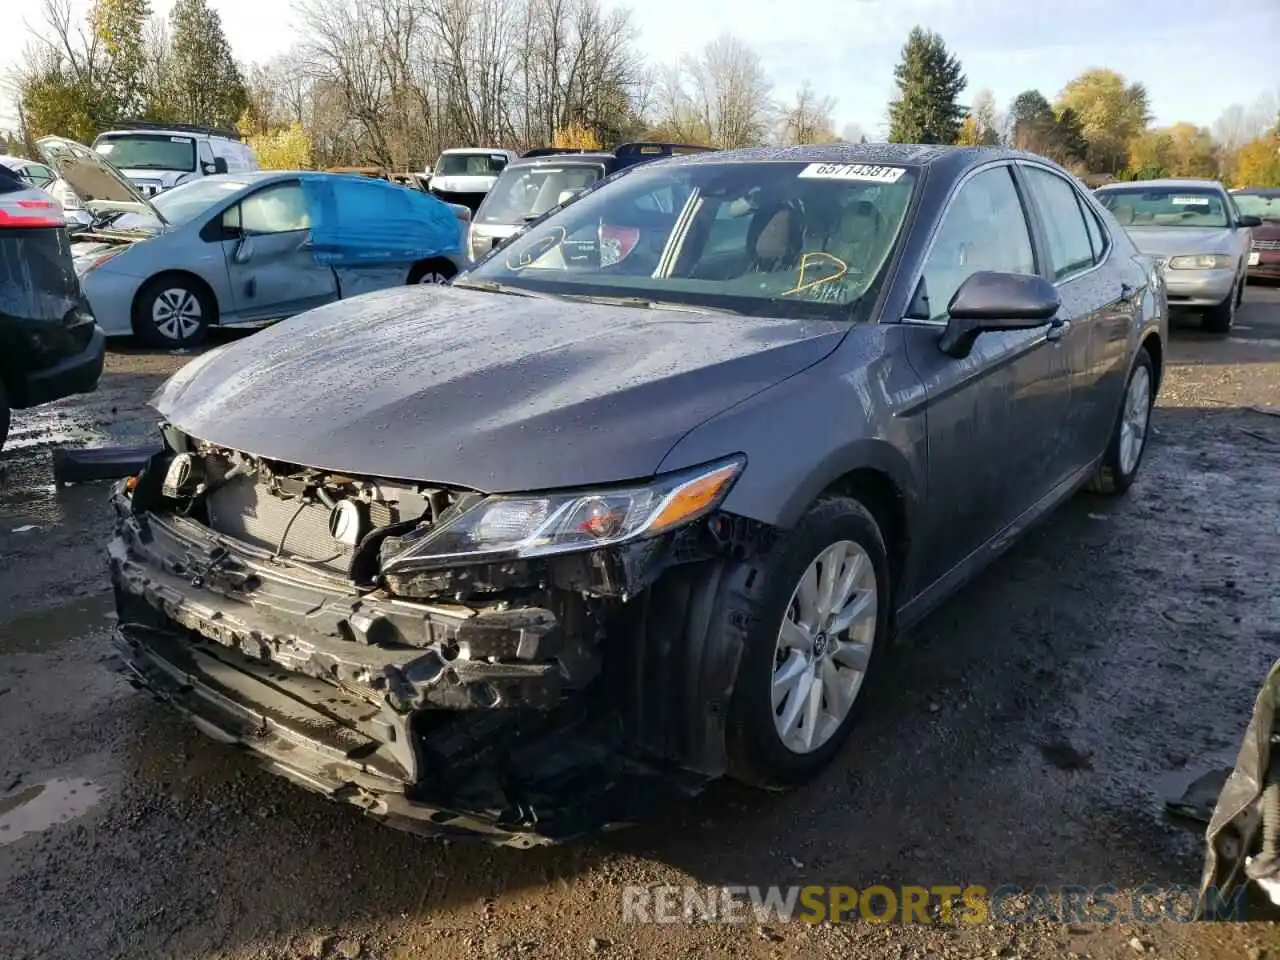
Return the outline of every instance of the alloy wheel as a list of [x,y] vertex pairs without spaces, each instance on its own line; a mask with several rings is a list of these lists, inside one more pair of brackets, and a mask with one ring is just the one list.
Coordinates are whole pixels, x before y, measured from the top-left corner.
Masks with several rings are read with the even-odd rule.
[[796,754],[810,753],[828,742],[847,719],[862,685],[871,656],[877,625],[878,584],[874,563],[865,549],[853,541],[843,540],[829,545],[809,564],[793,592],[777,638],[772,679],[772,701],[775,729],[783,745]]
[[1134,371],[1127,389],[1122,416],[1119,449],[1119,464],[1121,472],[1126,475],[1131,474],[1136,468],[1144,446],[1149,423],[1151,403],[1151,376],[1146,366],[1137,366]]
[[195,336],[200,330],[203,314],[199,299],[190,290],[183,288],[170,288],[161,292],[155,299],[152,305],[152,321],[157,331],[168,339],[181,342]]

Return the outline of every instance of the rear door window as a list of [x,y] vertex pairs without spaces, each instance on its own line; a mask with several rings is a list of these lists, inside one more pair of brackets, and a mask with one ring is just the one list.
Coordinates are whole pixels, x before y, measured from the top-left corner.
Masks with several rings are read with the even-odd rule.
[[1094,265],[1095,253],[1080,200],[1071,184],[1060,176],[1038,167],[1027,166],[1023,168],[1031,194],[1040,212],[1046,233],[1051,270],[1054,281],[1062,281]]

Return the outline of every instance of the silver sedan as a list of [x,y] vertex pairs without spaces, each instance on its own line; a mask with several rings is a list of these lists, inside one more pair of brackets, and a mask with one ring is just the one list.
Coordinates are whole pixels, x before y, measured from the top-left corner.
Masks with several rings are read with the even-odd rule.
[[1096,190],[1096,197],[1112,212],[1141,252],[1155,258],[1164,269],[1169,306],[1204,310],[1204,328],[1217,333],[1228,333],[1244,295],[1248,257],[1252,241],[1251,228],[1261,225],[1259,218],[1242,215],[1222,184],[1216,181],[1167,179],[1114,184]]

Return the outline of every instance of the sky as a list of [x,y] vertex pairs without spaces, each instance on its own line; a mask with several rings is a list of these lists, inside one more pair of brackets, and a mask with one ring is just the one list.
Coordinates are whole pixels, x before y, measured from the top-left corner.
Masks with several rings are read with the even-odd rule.
[[[909,30],[916,24],[938,32],[964,67],[969,83],[961,98],[967,103],[978,90],[991,89],[1003,110],[1020,91],[1035,87],[1052,100],[1069,79],[1092,67],[1109,67],[1147,86],[1157,126],[1184,120],[1209,127],[1230,104],[1253,104],[1263,95],[1280,95],[1280,0],[865,0],[805,0],[797,6],[775,0],[602,0],[606,5],[630,7],[642,51],[654,62],[670,62],[695,51],[723,31],[731,31],[758,51],[781,99],[789,98],[807,79],[819,93],[835,98],[836,130],[854,122],[874,139],[887,133],[886,105],[893,90],[892,71]],[[212,0],[237,57],[246,62],[265,60],[287,49],[296,38],[291,0]],[[21,45],[10,32],[0,48],[0,74],[8,74],[21,55]],[[16,114],[6,92],[0,106],[0,126],[15,126]],[[156,13],[167,14],[173,0],[151,0]]]

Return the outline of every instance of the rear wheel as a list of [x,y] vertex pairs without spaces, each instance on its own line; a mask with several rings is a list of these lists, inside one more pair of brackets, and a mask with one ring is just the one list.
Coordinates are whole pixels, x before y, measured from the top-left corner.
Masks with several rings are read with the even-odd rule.
[[865,681],[887,643],[890,606],[889,569],[885,544],[873,515],[857,500],[837,497],[819,500],[790,535],[763,558],[756,574],[765,578],[739,669],[731,706],[728,745],[731,773],[740,780],[770,789],[792,786],[812,778],[831,762],[851,731]]
[[143,286],[135,302],[133,328],[138,337],[150,346],[166,349],[175,349],[193,346],[203,341],[216,311],[216,305],[203,287],[189,278],[178,276],[161,276],[153,279]]
[[442,259],[433,259],[416,263],[411,270],[407,282],[409,284],[445,284],[455,276],[457,272],[456,267],[450,261]]
[[1142,460],[1149,429],[1150,412],[1154,401],[1154,366],[1145,348],[1140,348],[1136,357],[1113,433],[1102,463],[1088,486],[1096,492],[1112,495],[1124,494],[1133,483]]

